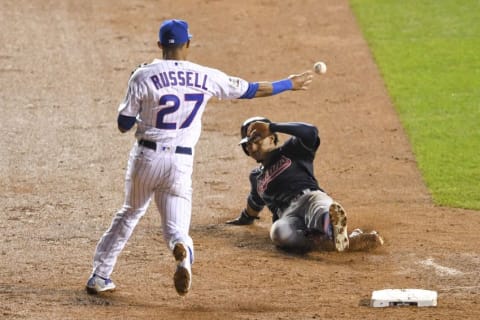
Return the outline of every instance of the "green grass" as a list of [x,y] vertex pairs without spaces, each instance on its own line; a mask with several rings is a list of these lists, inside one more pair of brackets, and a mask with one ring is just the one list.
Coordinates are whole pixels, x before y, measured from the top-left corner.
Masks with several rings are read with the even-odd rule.
[[367,40],[410,141],[424,179],[433,196],[435,204],[443,206],[475,209],[480,210],[480,1],[476,0],[350,0],[351,6]]

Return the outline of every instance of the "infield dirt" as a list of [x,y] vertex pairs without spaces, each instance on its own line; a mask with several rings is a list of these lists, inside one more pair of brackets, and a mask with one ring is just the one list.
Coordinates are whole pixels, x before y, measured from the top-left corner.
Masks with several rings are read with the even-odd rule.
[[[0,91],[2,105],[0,187],[0,319],[11,319],[367,319],[480,319],[479,212],[435,207],[421,176],[414,155],[386,90],[380,74],[346,0],[220,1],[210,0],[174,1],[53,1],[3,0],[0,12]],[[124,250],[112,276],[118,287],[116,292],[92,297],[83,289],[90,272],[94,247],[123,201],[123,181],[128,152],[134,140],[133,133],[120,134],[116,127],[117,106],[123,97],[132,68],[159,56],[155,38],[161,21],[174,16],[188,20],[193,35],[190,60],[251,80],[275,80],[310,68],[319,59],[328,64],[328,73],[314,78],[310,90],[248,101],[212,101],[203,116],[204,131],[196,148],[192,232],[196,247],[192,291],[184,298],[177,296],[172,283],[174,260],[163,243],[157,209],[152,205]],[[256,165],[237,145],[242,120],[259,114],[276,121],[305,121],[319,126],[322,143],[314,166],[321,185],[348,210],[350,228],[376,229],[385,237],[385,246],[372,252],[341,253],[317,252],[306,255],[289,255],[275,249],[269,239],[270,213],[263,211],[259,222],[249,227],[226,226],[224,222],[240,213],[249,189],[248,172]],[[439,291],[437,308],[407,307],[376,309],[367,306],[372,291],[389,288],[419,288]]]

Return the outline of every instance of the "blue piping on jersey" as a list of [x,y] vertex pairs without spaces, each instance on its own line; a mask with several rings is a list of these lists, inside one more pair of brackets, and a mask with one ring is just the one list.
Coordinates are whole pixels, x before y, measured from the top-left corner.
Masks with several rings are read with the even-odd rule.
[[259,83],[257,82],[253,82],[255,83],[249,83],[247,91],[240,97],[238,98],[241,99],[250,99],[254,98],[257,92],[259,87]]

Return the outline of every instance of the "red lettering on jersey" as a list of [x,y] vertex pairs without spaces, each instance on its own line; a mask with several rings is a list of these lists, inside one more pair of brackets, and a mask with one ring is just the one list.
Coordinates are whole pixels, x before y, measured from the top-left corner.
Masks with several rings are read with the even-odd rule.
[[260,195],[264,193],[268,186],[268,184],[283,172],[290,167],[291,163],[292,163],[291,159],[282,156],[279,160],[270,167],[261,175],[257,185],[257,191]]

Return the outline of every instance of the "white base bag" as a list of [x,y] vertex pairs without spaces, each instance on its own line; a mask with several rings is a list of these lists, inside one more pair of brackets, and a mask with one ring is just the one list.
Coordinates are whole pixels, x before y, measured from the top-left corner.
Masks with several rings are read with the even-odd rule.
[[372,291],[371,304],[372,307],[383,307],[406,306],[429,307],[437,306],[437,291],[418,289],[386,289],[382,290]]

